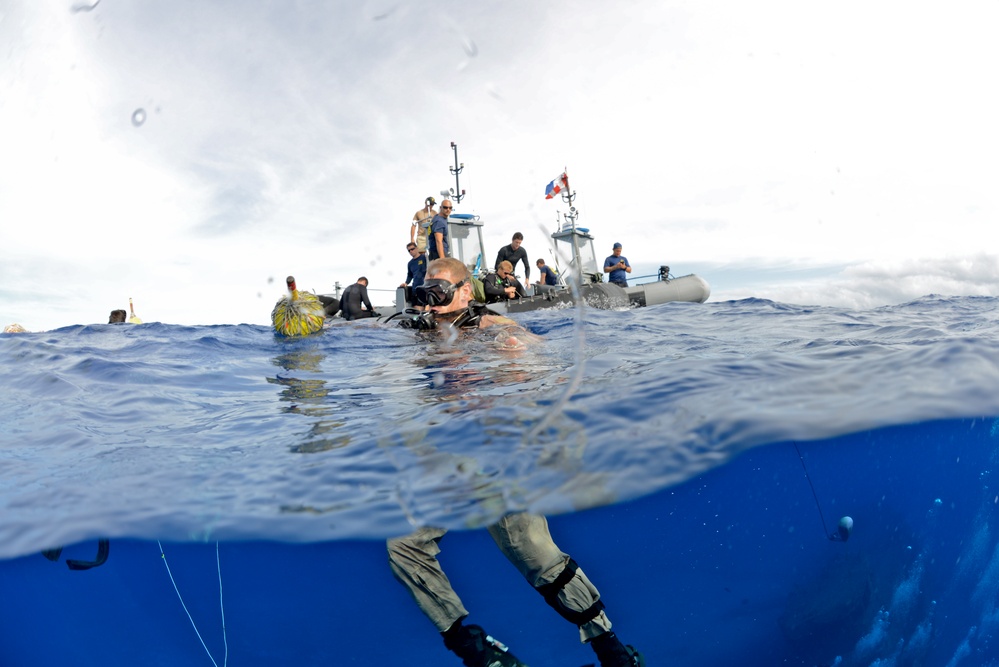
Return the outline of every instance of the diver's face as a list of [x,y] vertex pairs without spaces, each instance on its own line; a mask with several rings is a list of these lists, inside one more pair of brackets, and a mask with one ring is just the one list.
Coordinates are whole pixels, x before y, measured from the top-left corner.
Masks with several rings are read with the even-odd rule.
[[[472,297],[472,288],[470,283],[467,281],[462,285],[453,291],[453,297],[449,303],[438,305],[431,305],[430,310],[435,313],[446,314],[466,309]],[[459,281],[447,271],[442,271],[427,275],[427,280],[443,280],[452,285],[456,284]]]
[[511,247],[515,250],[519,249],[522,243],[522,240],[518,239],[514,239],[513,241],[512,239]]

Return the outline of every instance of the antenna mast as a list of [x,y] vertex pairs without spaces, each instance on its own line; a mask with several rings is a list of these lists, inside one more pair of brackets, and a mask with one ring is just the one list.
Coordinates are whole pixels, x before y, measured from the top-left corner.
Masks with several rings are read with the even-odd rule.
[[451,143],[451,147],[454,153],[454,166],[449,168],[450,173],[454,175],[456,183],[455,187],[451,194],[456,204],[461,202],[461,201],[465,196],[465,190],[460,189],[459,180],[459,174],[463,171],[464,165],[458,162],[457,149],[456,143],[452,141]]
[[[571,234],[573,253],[573,264],[576,268],[577,282],[582,284],[583,280],[581,261],[576,235],[576,220],[578,216],[578,210],[572,205],[576,197],[576,193],[569,187],[567,175],[566,176],[566,190],[560,194],[563,201],[569,204],[569,212],[562,214],[565,221],[569,223]],[[564,169],[564,175],[568,169]]]

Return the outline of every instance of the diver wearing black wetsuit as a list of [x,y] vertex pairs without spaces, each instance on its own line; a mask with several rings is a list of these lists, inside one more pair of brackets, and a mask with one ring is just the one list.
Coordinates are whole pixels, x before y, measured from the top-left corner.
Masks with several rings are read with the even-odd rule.
[[525,269],[525,282],[530,282],[530,267],[527,252],[522,246],[523,235],[519,232],[513,235],[511,244],[502,247],[498,253],[494,267],[498,268],[502,261],[509,261],[511,265],[511,273],[514,271],[519,261],[523,262]]
[[[368,282],[365,277],[360,277],[356,283],[347,287],[340,299],[341,316],[348,321],[358,319],[378,316],[371,304],[367,292],[367,286]],[[362,309],[362,302],[367,309],[367,310]]]

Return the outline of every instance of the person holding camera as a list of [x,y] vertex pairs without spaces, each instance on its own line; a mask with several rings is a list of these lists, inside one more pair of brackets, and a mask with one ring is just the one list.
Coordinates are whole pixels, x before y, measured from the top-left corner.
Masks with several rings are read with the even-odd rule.
[[[549,606],[578,629],[580,639],[595,651],[601,667],[645,667],[644,657],[630,645],[623,644],[613,631],[598,590],[575,561],[554,543],[545,516],[516,510],[505,515],[487,529],[498,547]],[[393,574],[412,596],[418,606],[440,633],[445,647],[455,654],[469,667],[527,667],[505,645],[492,637],[480,625],[463,623],[469,614],[437,559],[447,529],[424,525],[408,535],[387,540],[388,561]],[[401,322],[408,328],[433,330],[448,322],[447,331],[487,329],[504,349],[517,349],[542,340],[509,319],[474,301],[470,272],[463,262],[452,257],[430,261],[424,284],[415,289],[431,310]]]
[[622,287],[628,287],[627,278],[627,274],[632,272],[632,268],[626,257],[621,256],[623,248],[621,243],[614,243],[613,248],[613,254],[605,259],[603,271],[610,274],[608,277],[609,282],[616,284]]

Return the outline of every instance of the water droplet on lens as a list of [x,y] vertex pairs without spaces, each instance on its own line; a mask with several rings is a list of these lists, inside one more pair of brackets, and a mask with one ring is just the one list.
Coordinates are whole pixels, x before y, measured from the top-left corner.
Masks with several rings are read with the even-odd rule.
[[100,1],[101,0],[95,0],[92,5],[86,2],[77,2],[71,6],[70,11],[74,13],[83,12],[87,12],[91,11],[96,8]]
[[144,109],[138,107],[133,113],[131,117],[131,121],[134,126],[137,127],[141,126],[146,120],[146,113]]

